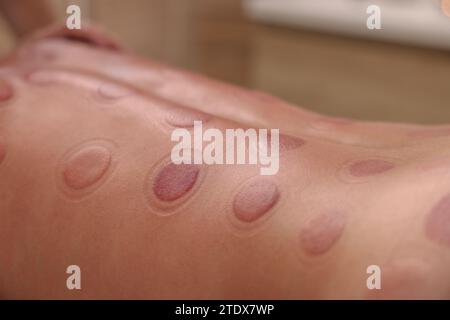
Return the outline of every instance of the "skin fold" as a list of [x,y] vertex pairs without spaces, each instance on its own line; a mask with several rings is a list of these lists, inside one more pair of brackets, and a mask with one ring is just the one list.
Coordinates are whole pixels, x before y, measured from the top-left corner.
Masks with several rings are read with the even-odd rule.
[[[359,121],[328,117],[308,111],[266,94],[240,88],[135,56],[94,27],[82,31],[44,30],[24,42],[13,54],[1,61],[0,69],[0,297],[8,298],[106,299],[347,299],[450,298],[450,170],[450,125],[428,126]],[[192,120],[202,120],[204,128],[278,128],[281,134],[280,170],[275,176],[260,176],[258,165],[206,165],[178,167],[170,164],[171,132],[178,127],[191,128]],[[67,269],[71,264],[81,267],[81,290],[67,290]],[[367,268],[374,265],[381,268],[381,289],[369,290],[367,286]]]

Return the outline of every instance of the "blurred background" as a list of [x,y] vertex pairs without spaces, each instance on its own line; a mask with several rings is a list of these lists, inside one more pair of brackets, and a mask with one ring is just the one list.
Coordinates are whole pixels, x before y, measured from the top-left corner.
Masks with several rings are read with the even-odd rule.
[[[184,68],[190,69],[214,78],[250,88],[265,91],[312,110],[327,114],[361,119],[426,123],[450,123],[450,0],[444,0],[196,0],[33,0],[33,4],[48,5],[57,21],[65,25],[66,7],[71,4],[80,5],[82,12],[82,20],[99,23],[139,54]],[[12,50],[18,42],[18,37],[3,16],[0,20],[0,55],[3,56]],[[382,30],[367,30],[367,7],[373,3],[381,8]],[[35,14],[32,10],[26,16]]]

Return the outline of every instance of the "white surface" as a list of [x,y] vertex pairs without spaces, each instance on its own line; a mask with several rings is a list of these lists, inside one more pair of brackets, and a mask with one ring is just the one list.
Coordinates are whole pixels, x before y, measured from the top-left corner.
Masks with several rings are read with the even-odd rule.
[[[245,9],[250,16],[260,21],[295,27],[302,27],[314,30],[355,35],[398,42],[450,49],[450,17],[443,13],[440,6],[440,0],[245,0]],[[380,6],[382,30],[371,30],[367,29],[366,21],[369,16],[366,12],[368,6],[374,4]]]

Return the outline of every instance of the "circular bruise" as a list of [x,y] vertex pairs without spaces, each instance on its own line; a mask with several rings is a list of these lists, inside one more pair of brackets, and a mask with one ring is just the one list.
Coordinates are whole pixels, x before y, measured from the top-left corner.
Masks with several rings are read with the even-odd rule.
[[3,163],[6,157],[7,153],[7,145],[5,140],[1,135],[0,137],[0,166]]
[[368,156],[366,157],[354,158],[343,163],[337,171],[337,177],[341,182],[350,183],[362,183],[381,177],[397,168],[400,164],[401,160],[395,158],[374,156]]
[[175,106],[167,108],[165,115],[165,119],[166,123],[172,127],[179,128],[194,128],[194,121],[200,121],[204,123],[208,122],[212,117],[211,115],[201,111],[193,109],[189,107],[184,107]]
[[[263,176],[254,176],[242,182],[235,188],[231,194],[231,198],[228,202],[226,213],[228,224],[232,226],[232,231],[238,236],[250,236],[258,232],[269,225],[269,222],[274,214],[278,211],[288,196],[286,190],[278,183],[276,179],[270,178]],[[269,198],[261,202],[254,211],[248,211],[244,209],[249,207],[256,202],[258,197],[262,198],[264,193],[269,194]],[[242,201],[240,205],[245,204],[240,208],[245,210],[236,213],[236,201]],[[264,192],[259,193],[258,190],[250,190],[261,185]],[[245,199],[246,195],[255,196],[255,199]],[[248,216],[249,219],[242,219],[242,216]],[[242,215],[240,219],[238,215]]]
[[199,190],[206,176],[208,170],[207,165],[197,164],[182,164],[178,165],[173,163],[169,155],[161,159],[153,166],[145,177],[143,192],[147,204],[157,215],[164,216],[169,216],[177,213],[181,211],[192,201],[197,198]]
[[111,141],[103,139],[93,139],[77,144],[64,153],[58,163],[56,173],[56,178],[58,187],[63,193],[67,197],[72,200],[80,200],[90,195],[100,188],[111,176],[117,164],[116,150],[117,148],[115,143]]
[[11,84],[5,80],[4,79],[0,79],[0,108],[10,101],[13,98],[14,94],[14,90]]

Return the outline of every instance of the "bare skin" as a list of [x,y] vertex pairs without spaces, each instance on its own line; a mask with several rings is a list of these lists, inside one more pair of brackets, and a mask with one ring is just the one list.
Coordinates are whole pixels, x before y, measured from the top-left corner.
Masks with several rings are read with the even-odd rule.
[[[274,97],[225,84],[133,56],[97,30],[65,37],[66,32],[45,32],[25,42],[0,68],[0,289],[3,298],[164,298],[203,299],[406,298],[450,298],[450,210],[448,168],[450,127],[361,122],[325,117],[291,105]],[[171,148],[170,134],[175,127],[184,126],[198,118],[211,128],[279,128],[283,135],[279,174],[262,178],[256,165],[222,165],[175,169],[167,166]],[[67,290],[66,267],[77,264],[82,269],[82,290]],[[376,264],[382,269],[382,290],[367,290],[367,268]]]

